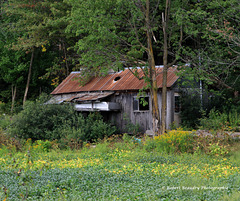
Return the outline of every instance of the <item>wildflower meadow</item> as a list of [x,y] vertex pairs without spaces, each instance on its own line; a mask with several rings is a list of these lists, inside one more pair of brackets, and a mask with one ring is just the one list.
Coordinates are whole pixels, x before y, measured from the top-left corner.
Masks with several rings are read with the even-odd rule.
[[[184,152],[180,154],[163,152],[154,149],[150,150],[149,147],[152,142],[150,139],[137,141],[133,138],[124,136],[121,142],[108,139],[94,145],[89,144],[85,144],[83,148],[79,150],[61,150],[57,148],[57,144],[51,143],[47,141],[40,141],[33,143],[29,139],[25,145],[25,151],[10,150],[3,146],[0,151],[1,156],[0,161],[0,200],[9,200],[239,200],[240,196],[240,164],[238,151],[237,153],[219,156],[210,154],[194,153],[190,153]],[[174,139],[170,133],[167,139],[169,143],[173,144]],[[158,143],[160,138],[166,139],[162,136],[152,140]],[[56,148],[47,148],[49,143]],[[180,132],[180,135],[186,138],[186,135]]]

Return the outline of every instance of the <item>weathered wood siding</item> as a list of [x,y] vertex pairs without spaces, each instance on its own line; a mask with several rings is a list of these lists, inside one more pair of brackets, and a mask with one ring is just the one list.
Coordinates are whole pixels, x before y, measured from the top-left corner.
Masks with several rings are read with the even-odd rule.
[[[117,92],[111,96],[107,98],[106,102],[107,101],[120,103],[121,107],[121,111],[117,111],[101,112],[104,116],[105,120],[109,121],[116,125],[119,129],[120,132],[124,132],[128,131],[126,129],[129,124],[139,124],[141,131],[144,132],[147,130],[152,129],[152,113],[151,115],[152,106],[151,102],[150,95],[149,93],[145,94],[149,97],[149,110],[145,111],[134,111],[133,108],[133,103],[134,97],[138,96],[138,92],[133,92],[125,91],[123,92]],[[168,129],[170,124],[174,121],[174,90],[168,90],[167,93],[167,107],[166,128]],[[76,94],[74,93],[70,94],[68,94],[56,95],[54,96],[58,99],[65,98],[69,98],[74,95]],[[158,95],[159,105],[159,109],[161,115],[161,91],[159,91]]]
[[110,115],[110,120],[115,123],[122,132],[126,131],[125,127],[126,128],[128,124],[139,124],[141,129],[141,131],[145,132],[146,130],[151,129],[152,122],[151,113],[151,103],[150,102],[149,108],[150,110],[146,111],[134,111],[133,108],[133,99],[139,94],[136,92],[125,92],[123,93],[118,93],[114,94],[111,98],[111,101],[114,102],[120,103],[122,107],[120,112],[112,113]]
[[[134,97],[135,97],[139,94],[136,92],[125,92],[123,93],[117,93],[112,96],[111,99],[112,102],[117,102],[121,104],[122,108],[120,112],[112,113],[109,116],[109,120],[115,123],[122,132],[124,132],[126,127],[129,123],[135,124],[139,124],[141,129],[141,131],[145,132],[147,130],[152,129],[152,113],[151,115],[152,106],[150,97],[150,93],[146,95],[149,96],[149,110],[147,111],[134,111],[133,108],[133,103]],[[168,130],[170,124],[174,121],[174,91],[168,89],[167,94],[167,113],[166,122],[167,128]],[[160,114],[161,112],[161,92],[158,93],[159,106]]]

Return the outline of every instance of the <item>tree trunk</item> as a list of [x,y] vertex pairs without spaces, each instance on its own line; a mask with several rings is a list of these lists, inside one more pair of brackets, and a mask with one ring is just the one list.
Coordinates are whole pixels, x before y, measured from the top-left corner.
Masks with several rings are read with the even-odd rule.
[[34,50],[33,48],[32,52],[30,64],[29,69],[27,81],[25,92],[23,101],[23,105],[24,105],[27,99],[27,95],[28,93],[29,87],[31,76],[32,66],[34,55]]
[[16,93],[17,89],[16,85],[12,85],[12,98],[11,111],[11,115],[13,113],[16,96]]
[[63,43],[63,47],[64,55],[65,59],[64,57],[66,66],[67,75],[68,77],[69,73],[69,69],[67,57],[67,53],[64,41]]
[[157,134],[159,133],[160,125],[160,118],[157,93],[158,90],[156,76],[156,70],[154,57],[152,45],[152,33],[150,25],[149,10],[149,0],[146,0],[146,18],[147,36],[147,42],[148,46],[147,50],[148,56],[149,69],[150,73],[150,91],[152,103],[152,117],[153,131],[156,135]]
[[163,68],[163,74],[162,93],[162,99],[161,118],[161,127],[160,134],[164,134],[166,131],[166,117],[167,99],[167,80],[168,62],[168,55],[167,38],[168,38],[167,33],[167,26],[169,14],[169,8],[170,0],[166,0],[165,16],[163,13],[162,16],[162,22],[164,41],[164,46],[163,63],[164,67]]

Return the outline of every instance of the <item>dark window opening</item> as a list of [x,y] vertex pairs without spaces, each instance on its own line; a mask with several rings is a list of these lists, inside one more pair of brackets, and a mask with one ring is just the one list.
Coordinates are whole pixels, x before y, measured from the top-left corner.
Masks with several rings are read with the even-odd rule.
[[181,110],[180,97],[181,96],[175,96],[175,113],[179,113]]
[[136,111],[148,111],[149,109],[149,97],[139,97],[141,98],[134,97],[133,104],[133,110]]

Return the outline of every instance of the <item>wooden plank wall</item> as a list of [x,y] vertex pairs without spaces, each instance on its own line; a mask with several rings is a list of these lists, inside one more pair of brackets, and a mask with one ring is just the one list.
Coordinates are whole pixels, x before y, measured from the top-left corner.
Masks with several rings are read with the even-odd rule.
[[[117,92],[111,96],[107,98],[106,102],[107,101],[120,103],[121,107],[122,107],[121,111],[101,112],[103,115],[105,120],[112,122],[112,124],[116,125],[118,127],[120,132],[127,132],[127,129],[128,125],[133,124],[139,124],[140,126],[141,132],[145,132],[147,130],[152,129],[152,116],[150,110],[151,112],[152,106],[150,98],[149,109],[148,111],[133,111],[133,98],[138,95],[138,92],[131,92],[125,91],[123,92]],[[169,124],[171,124],[174,120],[174,90],[168,90],[167,93],[167,114],[166,121],[167,129],[169,128]],[[161,113],[161,94],[159,91],[158,95],[159,105],[160,115]],[[75,94],[74,92],[73,94],[59,95],[57,96],[63,98],[68,97],[68,98]],[[150,97],[150,93],[146,95]]]
[[120,103],[122,107],[122,108],[121,112],[116,113],[112,113],[110,116],[111,121],[115,122],[122,132],[126,132],[126,129],[123,128],[125,128],[130,124],[139,124],[141,131],[144,132],[152,127],[151,108],[151,102],[150,105],[150,110],[148,111],[133,111],[133,98],[139,94],[136,92],[124,92],[122,93],[117,93],[112,96],[111,101]]
[[[122,108],[123,109],[119,112],[111,113],[109,116],[109,120],[113,122],[119,127],[122,132],[125,132],[126,125],[130,123],[134,124],[139,124],[142,132],[144,132],[147,130],[152,129],[152,116],[150,110],[151,112],[152,106],[151,101],[150,99],[149,111],[133,111],[133,98],[139,94],[136,92],[124,92],[122,93],[117,93],[112,96],[111,99],[112,102],[117,102],[121,104]],[[169,125],[174,121],[174,91],[172,90],[168,90],[167,93],[167,110],[166,125],[167,129],[169,129]],[[161,115],[161,93],[158,93],[159,107],[160,113]],[[146,94],[149,96],[150,98],[150,94]]]

